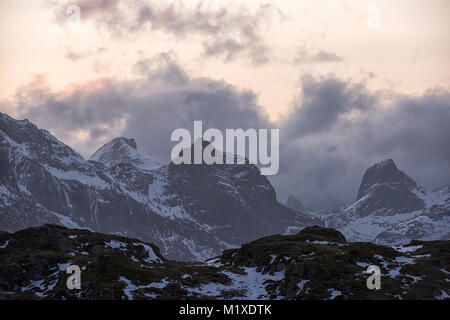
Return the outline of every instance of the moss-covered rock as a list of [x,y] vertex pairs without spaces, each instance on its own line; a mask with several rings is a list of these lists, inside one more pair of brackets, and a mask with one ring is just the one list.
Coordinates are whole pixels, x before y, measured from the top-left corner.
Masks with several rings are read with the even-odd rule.
[[[449,298],[450,290],[450,241],[414,241],[406,246],[389,247],[366,243],[347,243],[342,235],[335,230],[319,227],[306,228],[295,235],[276,235],[260,239],[244,245],[238,249],[227,250],[219,257],[206,262],[182,262],[165,260],[156,246],[134,239],[51,225],[23,230],[12,234],[0,233],[0,298],[5,299],[211,299],[231,299],[235,298],[264,299],[423,299]],[[81,267],[81,290],[69,290],[66,285],[67,275],[65,270],[71,263]],[[381,270],[381,290],[369,290],[366,285],[367,276],[366,270],[369,265],[378,265]]]

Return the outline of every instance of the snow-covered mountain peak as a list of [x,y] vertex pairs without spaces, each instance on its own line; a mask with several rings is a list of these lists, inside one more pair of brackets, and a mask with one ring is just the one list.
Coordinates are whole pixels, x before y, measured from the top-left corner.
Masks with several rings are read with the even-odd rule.
[[0,111],[0,119],[4,121],[14,122],[16,124],[21,126],[32,125],[34,128],[35,126],[27,119],[19,120],[15,119],[4,113],[1,113]]
[[393,159],[386,159],[384,160],[379,162],[373,165],[372,167],[377,167],[375,168],[380,169],[392,167],[398,168],[397,167]]
[[116,143],[121,142],[119,143],[124,143],[130,146],[134,149],[137,150],[137,145],[134,138],[119,137],[114,139],[110,142],[114,142]]
[[60,169],[72,166],[80,167],[84,165],[86,161],[83,157],[68,146],[57,139],[45,129],[40,129],[34,124],[27,120],[17,120],[3,113],[0,113],[0,145],[12,152],[18,157],[25,157],[29,159],[37,160],[42,164],[46,164],[52,167],[60,168]]
[[158,161],[137,151],[137,146],[134,138],[118,137],[107,143],[98,149],[89,159],[95,161],[103,163],[106,167],[112,167],[120,163],[127,163],[132,164],[139,168],[149,170],[161,165]]

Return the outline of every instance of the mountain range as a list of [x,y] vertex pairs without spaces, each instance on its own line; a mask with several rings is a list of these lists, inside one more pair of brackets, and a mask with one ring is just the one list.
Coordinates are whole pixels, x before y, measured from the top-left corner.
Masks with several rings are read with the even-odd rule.
[[259,238],[275,234],[293,234],[305,227],[316,225],[326,226],[341,231],[348,241],[368,241],[381,244],[396,244],[407,243],[411,240],[439,240],[450,239],[450,191],[448,186],[433,192],[428,191],[399,169],[391,158],[366,169],[355,202],[319,215],[307,211],[298,199],[290,196],[287,205],[279,204],[274,188],[266,177],[253,164],[229,164],[197,165],[162,163],[139,152],[135,139],[119,137],[100,147],[88,160],[50,134],[47,130],[39,128],[27,120],[17,120],[0,112],[0,230],[11,232],[48,223],[135,238],[155,244],[167,259],[190,261],[206,260],[223,252]]
[[172,163],[160,164],[153,159],[138,152],[135,140],[122,137],[117,138],[98,149],[88,161],[71,148],[55,138],[46,130],[38,128],[27,120],[16,120],[5,114],[0,114],[0,230],[11,232],[48,223],[54,223],[73,228],[83,228],[95,231],[132,237],[156,244],[167,258],[181,260],[203,260],[218,255],[224,250],[267,235],[292,232],[309,225],[320,224],[319,220],[310,215],[293,210],[277,202],[274,188],[256,166],[250,164],[176,165]]
[[387,159],[368,168],[365,173],[359,188],[356,201],[319,216],[325,225],[341,231],[349,241],[368,241],[383,244],[397,244],[406,243],[412,240],[450,240],[450,194],[449,185],[434,191],[429,191],[419,185],[410,177],[399,169],[392,159]]

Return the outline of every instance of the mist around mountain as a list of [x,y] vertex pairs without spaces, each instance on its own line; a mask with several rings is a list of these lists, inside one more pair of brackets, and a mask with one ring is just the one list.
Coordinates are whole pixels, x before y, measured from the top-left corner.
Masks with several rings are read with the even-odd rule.
[[299,212],[301,212],[305,211],[305,208],[301,202],[296,196],[292,195],[290,195],[287,200],[286,205],[287,206],[290,208]]

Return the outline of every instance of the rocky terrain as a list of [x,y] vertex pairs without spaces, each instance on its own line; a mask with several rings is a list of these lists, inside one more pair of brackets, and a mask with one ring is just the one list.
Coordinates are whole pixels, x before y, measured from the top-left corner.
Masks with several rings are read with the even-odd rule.
[[[361,242],[349,243],[341,233],[335,230],[316,226],[306,228],[294,235],[274,235],[257,240],[235,249],[227,250],[220,256],[205,262],[186,262],[165,260],[157,246],[134,239],[53,225],[46,225],[19,231],[15,233],[0,233],[0,298],[5,299],[450,299],[450,241],[414,241],[406,245],[392,247]],[[366,285],[367,274],[366,270],[369,265],[378,265],[381,269],[381,289],[369,290]],[[73,264],[81,267],[81,289],[67,289],[66,284],[68,276],[65,271],[68,266]]]
[[231,248],[266,235],[298,231],[301,227],[321,223],[317,219],[305,213],[297,212],[277,202],[275,190],[265,176],[261,175],[259,169],[252,164],[218,165],[175,165],[171,163],[161,165],[153,159],[138,152],[136,143],[133,139],[117,138],[103,146],[88,160],[52,136],[48,131],[38,128],[27,120],[16,120],[0,112],[0,230],[11,232],[46,223],[54,223],[73,228],[85,228],[89,230],[132,237],[157,244],[167,258],[181,260],[202,260],[218,255],[225,249]]
[[414,180],[399,169],[391,158],[371,166],[366,170],[358,192],[356,201],[351,204],[338,208],[320,217],[325,225],[340,231],[351,241],[369,241],[382,244],[396,244],[407,243],[412,240],[450,240],[450,191],[448,186],[432,192],[418,185]]

